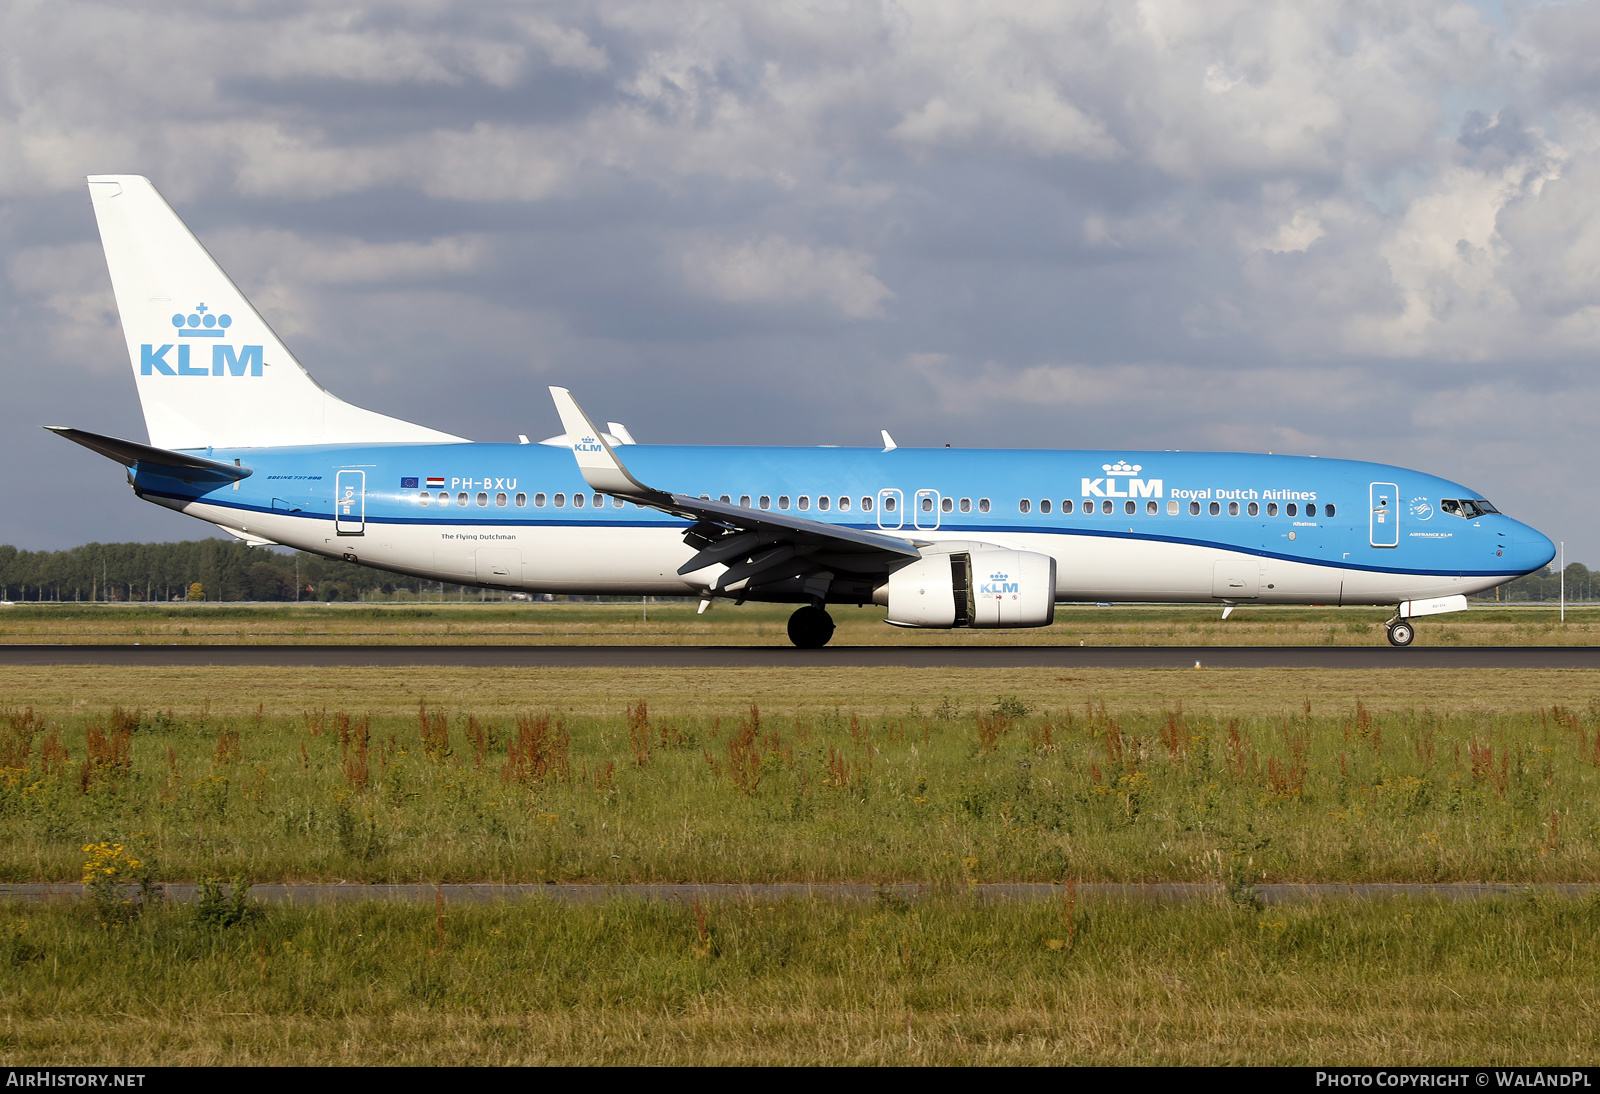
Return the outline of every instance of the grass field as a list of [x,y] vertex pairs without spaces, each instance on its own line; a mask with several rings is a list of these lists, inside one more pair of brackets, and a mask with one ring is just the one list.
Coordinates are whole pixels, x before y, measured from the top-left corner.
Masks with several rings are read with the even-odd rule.
[[[1600,902],[1538,898],[1453,904],[1425,900],[1256,907],[1250,887],[1265,880],[1600,880],[1600,680],[1585,671],[1061,670],[791,669],[787,670],[175,669],[1,667],[0,672],[0,868],[6,881],[108,879],[633,881],[910,880],[933,883],[935,897],[873,906],[794,901],[687,908],[620,900],[582,908],[534,902],[435,909],[405,905],[271,906],[232,926],[228,907],[153,905],[134,915],[108,901],[0,906],[0,1064],[217,1063],[1593,1063]],[[1097,880],[1212,881],[1230,896],[1182,907],[1067,900],[1067,883]],[[1060,882],[1062,900],[1028,904],[976,904],[969,881]]]
[[625,902],[581,908],[532,903],[445,909],[397,905],[273,906],[239,925],[189,907],[155,907],[132,919],[100,918],[91,907],[0,907],[0,950],[8,989],[0,995],[0,1059],[9,1064],[739,1064],[762,1063],[1521,1064],[1594,1065],[1596,1043],[1586,1017],[1600,1005],[1600,905],[1562,901],[1328,903],[1261,910],[1220,904],[1163,907],[1066,901],[983,907],[956,895],[909,904],[847,905],[802,902],[693,908]]
[[56,668],[0,671],[0,843],[7,880],[74,880],[87,842],[123,842],[169,881],[211,874],[266,880],[723,881],[1207,880],[1588,881],[1600,870],[1600,697],[1585,672],[1100,671],[796,670],[672,672],[340,669],[247,671]]
[[[100,643],[621,644],[789,645],[785,628],[791,606],[719,603],[700,616],[694,603],[480,603],[447,601],[420,605],[235,605],[21,604],[0,608],[0,643]],[[882,608],[833,607],[838,645],[1384,645],[1385,608],[1240,607],[1224,622],[1216,606],[1122,605],[1107,607],[1060,606],[1052,627],[1013,631],[912,631],[885,626]],[[1600,640],[1600,607],[1569,608],[1565,623],[1556,607],[1482,604],[1466,612],[1419,620],[1416,645],[1588,645]]]

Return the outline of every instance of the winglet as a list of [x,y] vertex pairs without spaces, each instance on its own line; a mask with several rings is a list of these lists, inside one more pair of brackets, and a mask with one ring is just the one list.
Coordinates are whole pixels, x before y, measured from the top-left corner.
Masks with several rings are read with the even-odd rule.
[[605,437],[576,402],[568,389],[553,386],[549,389],[581,474],[590,487],[599,492],[627,496],[654,496],[660,494],[636,480],[618,458]]
[[883,451],[887,452],[895,449],[898,447],[895,442],[886,429],[880,430],[884,444]]

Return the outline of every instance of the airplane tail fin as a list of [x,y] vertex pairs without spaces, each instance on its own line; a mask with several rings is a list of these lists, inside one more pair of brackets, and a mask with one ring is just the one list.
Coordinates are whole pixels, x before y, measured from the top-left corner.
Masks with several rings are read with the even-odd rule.
[[131,175],[96,175],[88,183],[151,444],[162,449],[257,447],[342,443],[449,443],[465,439],[353,406],[322,388],[305,370],[147,179]]

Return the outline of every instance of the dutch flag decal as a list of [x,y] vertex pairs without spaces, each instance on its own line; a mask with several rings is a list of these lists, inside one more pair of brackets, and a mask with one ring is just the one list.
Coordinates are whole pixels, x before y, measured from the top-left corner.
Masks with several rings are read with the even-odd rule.
[[444,477],[428,477],[426,481],[428,489],[439,489],[444,487],[445,481]]

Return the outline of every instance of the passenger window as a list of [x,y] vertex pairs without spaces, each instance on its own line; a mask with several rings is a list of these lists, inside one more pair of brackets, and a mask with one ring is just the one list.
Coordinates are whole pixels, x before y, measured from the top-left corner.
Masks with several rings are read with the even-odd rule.
[[1208,506],[1209,515],[1216,516],[1220,514],[1221,510],[1220,503],[1213,500]]
[[566,496],[562,493],[555,493],[553,499],[553,503],[555,507],[564,507],[566,503]]
[[508,495],[502,492],[496,494],[496,507],[505,507],[508,503]]
[[1336,513],[1334,505],[1330,503],[1324,506],[1324,515],[1329,518],[1334,517]]
[[740,498],[739,505],[745,508],[749,508],[751,504],[751,497],[748,495],[742,495]]
[[1199,515],[1202,510],[1198,501],[1191,501],[1189,504],[1189,515]]
[[1276,517],[1278,514],[1279,508],[1276,502],[1269,502],[1267,508],[1267,515],[1270,517]]
[[798,502],[797,506],[799,510],[804,511],[809,509],[810,505],[809,497],[803,495],[798,498]]
[[1317,514],[1317,508],[1315,504],[1307,504],[1305,512],[1307,517],[1315,517]]
[[427,491],[421,491],[418,497],[419,503],[423,506],[428,506],[431,501],[431,494]]
[[860,508],[865,512],[870,512],[873,508],[873,499],[869,496],[862,496]]
[[[624,507],[624,502],[622,498],[614,496],[611,497],[611,506],[616,509],[620,509]],[[635,504],[637,509],[638,507],[637,502]]]
[[1111,514],[1113,511],[1113,502],[1107,500],[1102,503],[1102,512],[1105,514]]
[[476,497],[477,505],[480,507],[486,507],[488,503],[488,494],[485,492],[479,492]]
[[781,510],[788,510],[790,503],[790,498],[786,495],[780,495],[778,498],[778,508]]
[[729,495],[721,495],[719,500],[723,503],[731,504],[731,499]]
[[1248,504],[1247,511],[1248,515],[1254,517],[1259,515],[1259,504],[1253,501]]
[[883,498],[883,509],[887,512],[895,512],[897,503],[895,496],[888,496]]
[[1049,499],[1045,499],[1040,501],[1040,510],[1041,514],[1049,514],[1051,511],[1051,503]]
[[1298,515],[1298,509],[1296,503],[1287,503],[1286,508],[1286,515],[1289,517],[1294,517]]
[[598,493],[594,493],[592,501],[594,508],[601,508],[604,504],[604,496]]
[[456,504],[462,507],[469,505],[469,495],[465,492],[459,492],[456,497]]
[[818,509],[821,511],[827,511],[830,507],[830,498],[827,496],[820,496],[817,500]]
[[990,512],[991,506],[990,500],[986,498],[981,498],[978,503],[979,513],[986,513]]
[[970,513],[972,506],[971,499],[964,497],[960,499],[959,508],[961,513]]
[[947,497],[943,497],[940,504],[941,511],[945,513],[949,513],[953,511],[954,507],[954,499]]
[[1021,499],[1018,504],[1019,513],[1028,514],[1031,510],[1031,503],[1029,499]]
[[765,510],[770,509],[771,499],[769,495],[761,495],[758,499],[758,505],[760,509]]
[[546,505],[547,497],[543,492],[539,492],[534,495],[533,501],[534,506],[542,508]]
[[851,507],[851,502],[849,496],[841,496],[838,500],[838,509],[841,511],[849,511]]
[[526,507],[527,503],[527,493],[519,493],[515,495],[514,504],[517,507]]
[[1086,500],[1082,502],[1081,511],[1084,515],[1093,515],[1096,511],[1096,506],[1094,501],[1090,500]]
[[1152,500],[1147,503],[1146,509],[1147,515],[1158,515],[1159,511],[1159,506],[1157,502]]
[[578,494],[572,497],[573,506],[581,508],[586,504],[586,495]]
[[1060,511],[1064,514],[1071,514],[1074,510],[1074,502],[1069,499],[1062,499]]
[[1240,510],[1238,502],[1232,500],[1228,505],[1228,514],[1231,516],[1235,516],[1239,515]]

